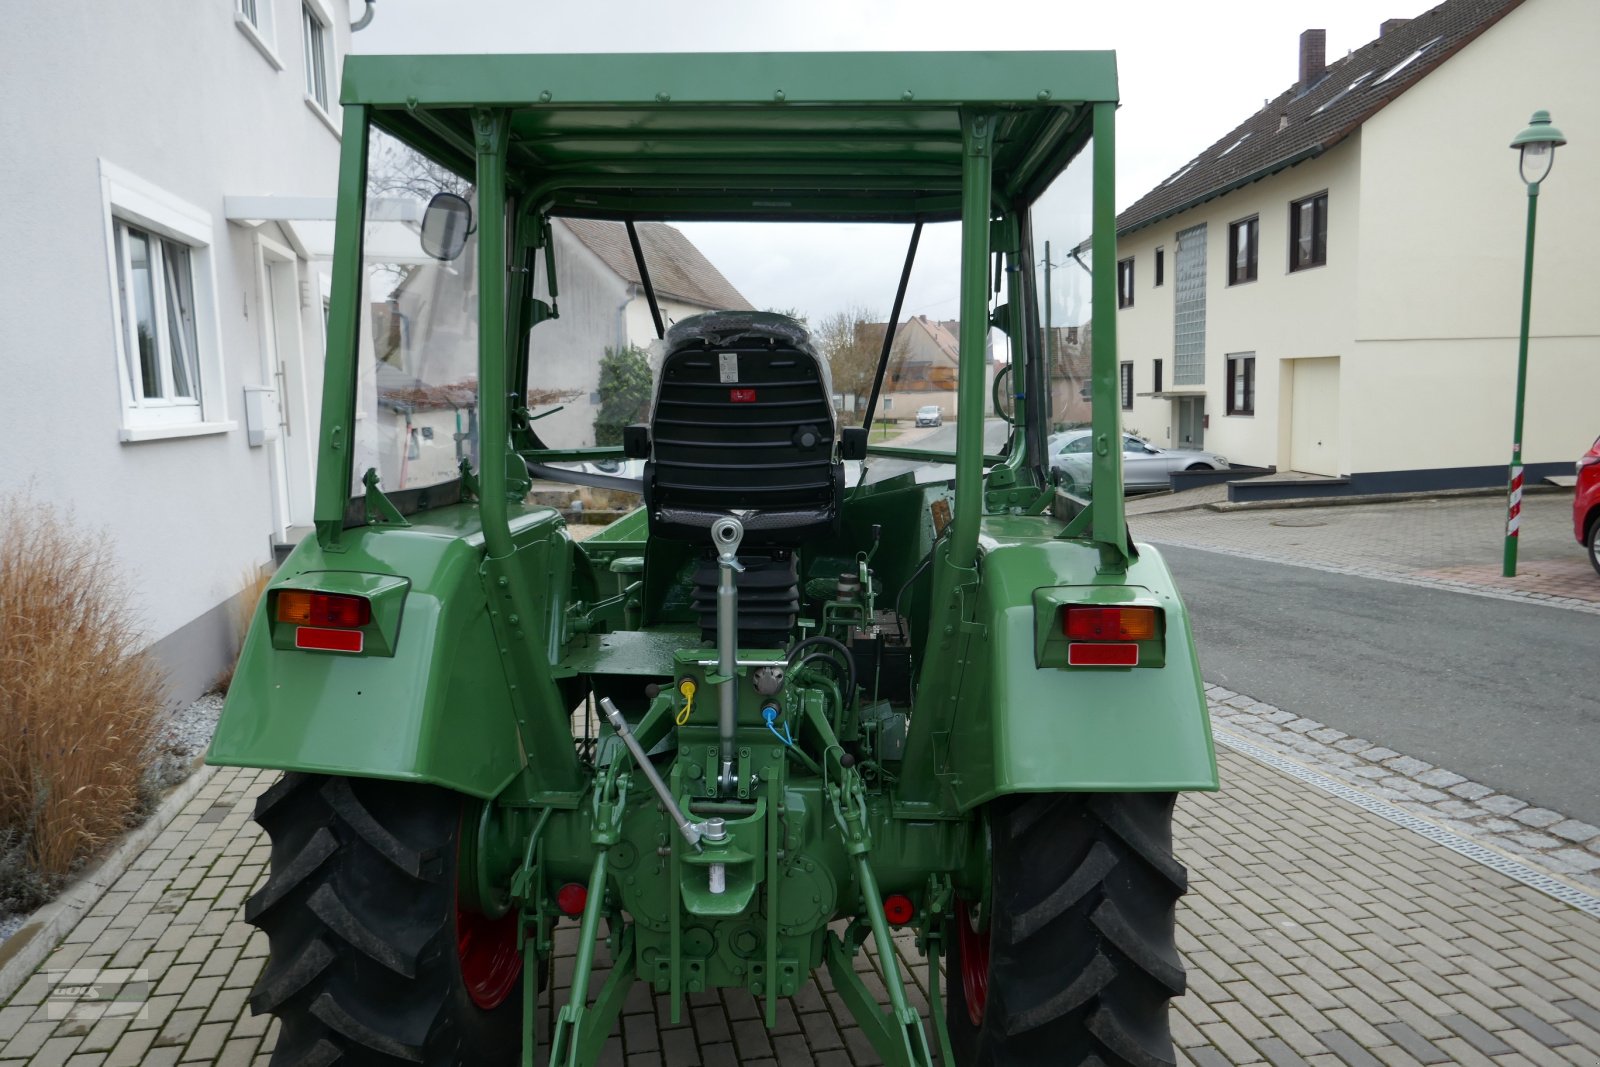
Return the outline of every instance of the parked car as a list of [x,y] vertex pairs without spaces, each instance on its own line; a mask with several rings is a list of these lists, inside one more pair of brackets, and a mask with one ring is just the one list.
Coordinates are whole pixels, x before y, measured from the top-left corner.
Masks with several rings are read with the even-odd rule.
[[915,416],[915,425],[919,427],[928,426],[942,426],[942,409],[936,405],[925,405],[918,409]]
[[1573,506],[1574,529],[1577,540],[1586,546],[1591,564],[1600,572],[1600,439],[1597,439],[1588,451],[1576,461],[1577,478]]
[[[1222,455],[1203,450],[1159,448],[1132,434],[1123,434],[1123,486],[1128,492],[1169,488],[1168,474],[1174,471],[1228,469],[1229,463]],[[1061,472],[1073,482],[1086,485],[1091,461],[1092,431],[1087,428],[1053,434],[1049,440],[1050,462],[1053,469]]]

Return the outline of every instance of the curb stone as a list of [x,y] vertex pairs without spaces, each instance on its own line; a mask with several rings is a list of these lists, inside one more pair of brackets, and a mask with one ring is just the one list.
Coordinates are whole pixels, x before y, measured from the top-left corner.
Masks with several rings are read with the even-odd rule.
[[124,875],[131,865],[211,778],[216,768],[203,763],[186,780],[173,789],[144,822],[126,835],[98,865],[78,878],[55,899],[38,910],[15,932],[0,945],[0,1004],[7,1002],[85,915],[97,904],[106,891]]
[[[1314,738],[1322,723],[1296,716],[1275,725],[1269,712],[1277,710],[1223,688],[1206,684],[1207,705],[1216,725],[1413,815],[1423,816],[1455,833],[1592,893],[1600,890],[1600,829],[1500,792],[1433,765],[1376,745],[1354,754]],[[1429,786],[1446,774],[1457,781],[1446,793]],[[1536,829],[1562,825],[1566,834],[1538,833]]]

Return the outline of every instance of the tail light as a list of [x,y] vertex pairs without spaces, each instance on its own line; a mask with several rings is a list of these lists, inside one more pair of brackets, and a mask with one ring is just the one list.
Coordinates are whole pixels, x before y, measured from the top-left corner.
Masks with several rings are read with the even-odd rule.
[[1064,613],[1064,632],[1070,641],[1100,641],[1129,642],[1154,639],[1156,632],[1156,611],[1149,607],[1122,607],[1068,606]]
[[885,898],[883,902],[883,908],[885,917],[890,924],[896,926],[902,926],[910,922],[915,915],[915,905],[907,895],[895,893]]
[[279,622],[310,626],[354,629],[366,625],[371,622],[371,604],[365,597],[294,590],[282,590],[277,594],[276,617]]
[[366,636],[361,629],[372,621],[371,603],[366,597],[284,589],[276,594],[275,617],[278,622],[295,626],[294,646],[301,649],[355,653],[363,652]]

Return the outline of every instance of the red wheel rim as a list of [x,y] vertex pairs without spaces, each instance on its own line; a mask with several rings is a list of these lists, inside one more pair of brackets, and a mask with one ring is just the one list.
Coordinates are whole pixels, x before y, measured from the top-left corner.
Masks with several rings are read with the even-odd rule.
[[473,1002],[481,1009],[490,1010],[500,1005],[512,991],[523,967],[516,943],[517,913],[514,909],[498,919],[490,919],[478,913],[461,910],[458,902],[456,913],[457,952],[463,981]]
[[986,928],[980,932],[974,919],[974,908],[957,898],[956,905],[956,925],[960,948],[961,966],[960,976],[969,1018],[974,1026],[981,1026],[985,1012],[990,970],[990,933]]

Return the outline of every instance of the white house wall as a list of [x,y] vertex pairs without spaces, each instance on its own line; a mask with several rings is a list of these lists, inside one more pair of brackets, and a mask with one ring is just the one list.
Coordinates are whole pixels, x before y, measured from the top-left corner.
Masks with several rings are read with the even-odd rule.
[[[1239,464],[1289,466],[1287,423],[1279,420],[1280,360],[1348,356],[1354,344],[1355,326],[1351,313],[1361,258],[1358,241],[1360,140],[1353,137],[1317,160],[1297,166],[1120,239],[1118,258],[1135,257],[1134,306],[1118,311],[1119,361],[1134,362],[1134,409],[1122,413],[1123,423],[1163,447],[1177,444],[1174,401],[1149,396],[1153,388],[1153,358],[1163,360],[1163,389],[1200,390],[1199,386],[1175,386],[1173,349],[1177,232],[1206,223],[1206,329],[1204,446]],[[1326,190],[1329,194],[1327,265],[1291,273],[1288,269],[1289,203]],[[1257,281],[1228,286],[1229,225],[1254,215],[1260,219]],[[1250,352],[1256,356],[1255,415],[1226,415],[1226,358]],[[1159,245],[1165,248],[1165,282],[1154,287],[1154,250]],[[1341,465],[1348,470],[1351,431],[1341,425]]]
[[1600,196],[1600,70],[1593,53],[1600,36],[1600,5],[1590,0],[1528,0],[1365,124],[1362,134],[1364,204],[1360,240],[1367,250],[1357,288],[1358,354],[1346,371],[1345,395],[1359,398],[1354,466],[1361,471],[1506,464],[1510,447],[1527,201],[1509,142],[1536,109],[1547,109],[1571,142],[1560,149],[1539,197],[1524,456],[1528,462],[1570,462],[1600,434]]
[[[544,442],[554,449],[593,446],[600,362],[606,349],[632,344],[647,350],[657,337],[648,304],[640,288],[621,279],[595,254],[560,223],[553,225],[560,317],[536,326],[530,345],[530,390],[551,389],[572,394],[561,410],[533,424]],[[707,309],[661,296],[660,307],[666,327]]]
[[[8,101],[0,125],[7,151],[0,154],[0,227],[13,249],[25,249],[0,293],[0,357],[8,397],[0,491],[32,486],[35,497],[71,508],[81,527],[106,530],[150,639],[164,639],[224,605],[268,557],[273,512],[266,451],[247,444],[241,388],[264,383],[253,231],[224,220],[225,195],[331,195],[336,185],[338,138],[306,104],[298,0],[258,0],[274,9],[277,69],[235,24],[232,3],[153,0],[139,4],[19,5],[10,11],[0,55],[0,97]],[[207,413],[219,432],[124,443],[115,326],[117,307],[109,265],[100,160],[210,215],[215,324],[223,380],[210,379],[223,406]],[[349,50],[347,3],[329,4],[338,58]],[[304,344],[320,352],[320,309],[303,313]],[[179,690],[196,685],[180,663],[169,663]]]

